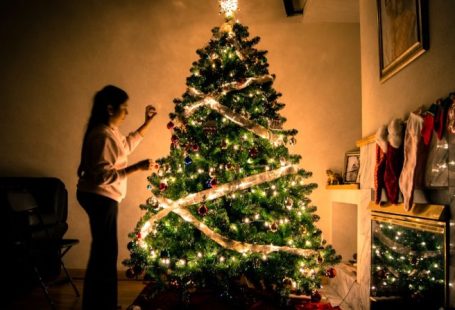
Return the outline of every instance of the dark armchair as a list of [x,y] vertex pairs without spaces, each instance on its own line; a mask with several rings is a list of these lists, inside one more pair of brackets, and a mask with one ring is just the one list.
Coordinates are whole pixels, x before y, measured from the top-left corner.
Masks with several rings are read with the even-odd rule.
[[57,278],[63,268],[67,278],[71,283],[78,297],[79,293],[63,263],[62,258],[71,247],[80,242],[76,239],[64,239],[63,237],[67,230],[68,195],[64,183],[57,178],[47,177],[34,178],[30,177],[0,177],[0,194],[2,238],[2,248],[6,249],[4,266],[10,266],[6,273],[7,280],[15,284],[10,287],[12,295],[17,295],[21,289],[32,287],[36,284],[40,284],[53,307],[53,303],[48,293],[46,281]]

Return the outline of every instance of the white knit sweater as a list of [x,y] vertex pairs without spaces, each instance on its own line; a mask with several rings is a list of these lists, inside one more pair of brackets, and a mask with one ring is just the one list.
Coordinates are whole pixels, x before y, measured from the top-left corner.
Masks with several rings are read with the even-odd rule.
[[127,157],[143,139],[139,132],[132,132],[126,137],[121,134],[118,128],[114,126],[100,125],[92,130],[87,137],[85,153],[85,167],[83,167],[82,177],[79,178],[77,187],[80,191],[93,193],[108,197],[119,202],[126,196],[127,180],[125,169],[127,166]]

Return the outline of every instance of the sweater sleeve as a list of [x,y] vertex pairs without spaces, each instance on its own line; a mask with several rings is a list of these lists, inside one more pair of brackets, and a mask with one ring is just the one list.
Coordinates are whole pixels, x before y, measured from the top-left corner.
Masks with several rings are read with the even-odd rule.
[[96,135],[90,143],[91,147],[89,154],[92,157],[89,161],[92,166],[89,170],[92,175],[92,179],[97,185],[107,184],[111,184],[126,177],[124,169],[117,170],[114,165],[119,155],[118,152],[115,141],[112,137],[104,135]]
[[139,132],[135,131],[133,132],[131,132],[123,141],[123,142],[125,149],[127,152],[129,154],[134,151],[135,148],[139,145],[143,138],[143,137]]

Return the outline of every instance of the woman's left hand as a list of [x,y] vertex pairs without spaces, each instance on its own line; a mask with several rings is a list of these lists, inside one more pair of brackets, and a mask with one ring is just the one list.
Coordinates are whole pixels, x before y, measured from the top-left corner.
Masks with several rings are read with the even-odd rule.
[[156,115],[157,114],[156,109],[155,107],[151,105],[147,105],[145,109],[145,121],[148,122],[152,120]]

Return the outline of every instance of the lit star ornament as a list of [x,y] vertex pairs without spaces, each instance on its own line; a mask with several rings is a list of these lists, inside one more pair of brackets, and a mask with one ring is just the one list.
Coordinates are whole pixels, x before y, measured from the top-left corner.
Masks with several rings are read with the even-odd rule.
[[219,0],[220,10],[225,16],[226,19],[230,19],[234,17],[236,10],[237,12],[238,4],[238,0]]

